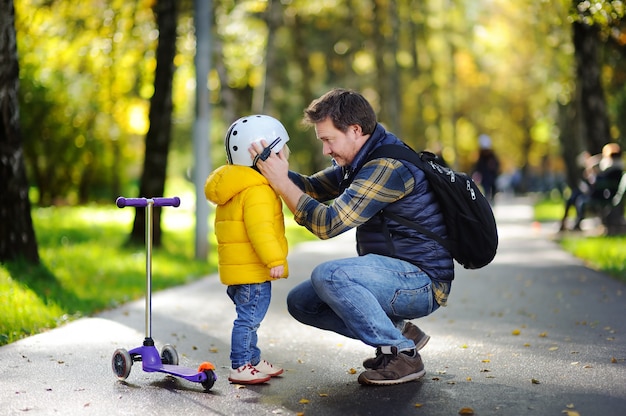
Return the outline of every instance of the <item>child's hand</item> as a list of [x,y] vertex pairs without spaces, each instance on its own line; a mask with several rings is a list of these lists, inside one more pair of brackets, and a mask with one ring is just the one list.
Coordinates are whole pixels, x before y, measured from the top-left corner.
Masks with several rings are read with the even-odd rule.
[[278,279],[282,277],[284,271],[284,267],[283,265],[279,265],[279,266],[272,267],[270,270],[270,277],[273,279]]

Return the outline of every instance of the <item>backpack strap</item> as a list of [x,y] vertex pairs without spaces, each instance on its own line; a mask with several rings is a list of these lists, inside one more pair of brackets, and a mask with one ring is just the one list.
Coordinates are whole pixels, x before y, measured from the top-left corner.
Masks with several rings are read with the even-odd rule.
[[[429,164],[421,158],[421,154],[427,156],[429,159],[436,160],[436,156],[429,152],[422,152],[419,154],[406,144],[402,145],[397,145],[391,144],[389,145],[382,145],[377,148],[367,157],[367,161],[379,158],[389,158],[407,161],[413,164],[420,169],[424,170],[429,168]],[[413,229],[429,237],[437,242],[450,251],[453,248],[451,242],[436,234],[432,231],[426,228],[421,225],[396,214],[382,210],[381,213],[385,216],[405,226]]]

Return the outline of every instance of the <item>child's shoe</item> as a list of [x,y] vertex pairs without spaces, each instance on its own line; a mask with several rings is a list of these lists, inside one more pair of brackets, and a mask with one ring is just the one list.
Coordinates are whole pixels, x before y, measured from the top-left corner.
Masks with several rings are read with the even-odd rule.
[[258,364],[254,366],[255,369],[271,377],[274,377],[279,375],[283,373],[283,369],[275,366],[271,364],[265,360],[261,360]]
[[264,383],[270,380],[271,377],[261,372],[249,363],[235,369],[230,369],[230,376],[228,379],[230,382],[238,384],[257,384]]

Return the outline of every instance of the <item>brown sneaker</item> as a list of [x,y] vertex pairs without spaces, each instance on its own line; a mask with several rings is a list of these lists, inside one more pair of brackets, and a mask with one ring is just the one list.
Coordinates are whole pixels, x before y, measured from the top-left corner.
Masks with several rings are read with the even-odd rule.
[[390,353],[381,353],[378,368],[367,370],[360,374],[358,378],[358,382],[363,385],[392,385],[404,383],[417,380],[424,376],[425,372],[424,366],[420,355],[414,350],[414,356],[411,357],[403,352],[398,353],[396,347],[384,347],[391,349]]
[[[412,323],[407,321],[402,332],[403,336],[414,341],[416,350],[418,351],[422,349],[429,342],[430,336],[426,334],[418,327]],[[367,369],[371,369],[375,368],[378,360],[381,355],[380,348],[376,348],[376,357],[369,358],[363,361],[363,367]]]

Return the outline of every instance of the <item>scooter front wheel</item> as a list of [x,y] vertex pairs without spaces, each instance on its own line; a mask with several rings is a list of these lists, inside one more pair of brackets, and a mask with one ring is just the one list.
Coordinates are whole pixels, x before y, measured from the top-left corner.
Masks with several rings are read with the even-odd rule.
[[130,373],[133,361],[128,351],[124,349],[117,349],[114,353],[112,359],[112,368],[114,373],[119,380],[125,380]]
[[167,344],[162,347],[161,358],[162,364],[177,365],[179,364],[179,357],[177,352],[173,346],[169,344]]
[[209,391],[213,386],[217,378],[214,371],[212,370],[203,370],[204,373],[207,377],[207,379],[201,383],[205,391]]

